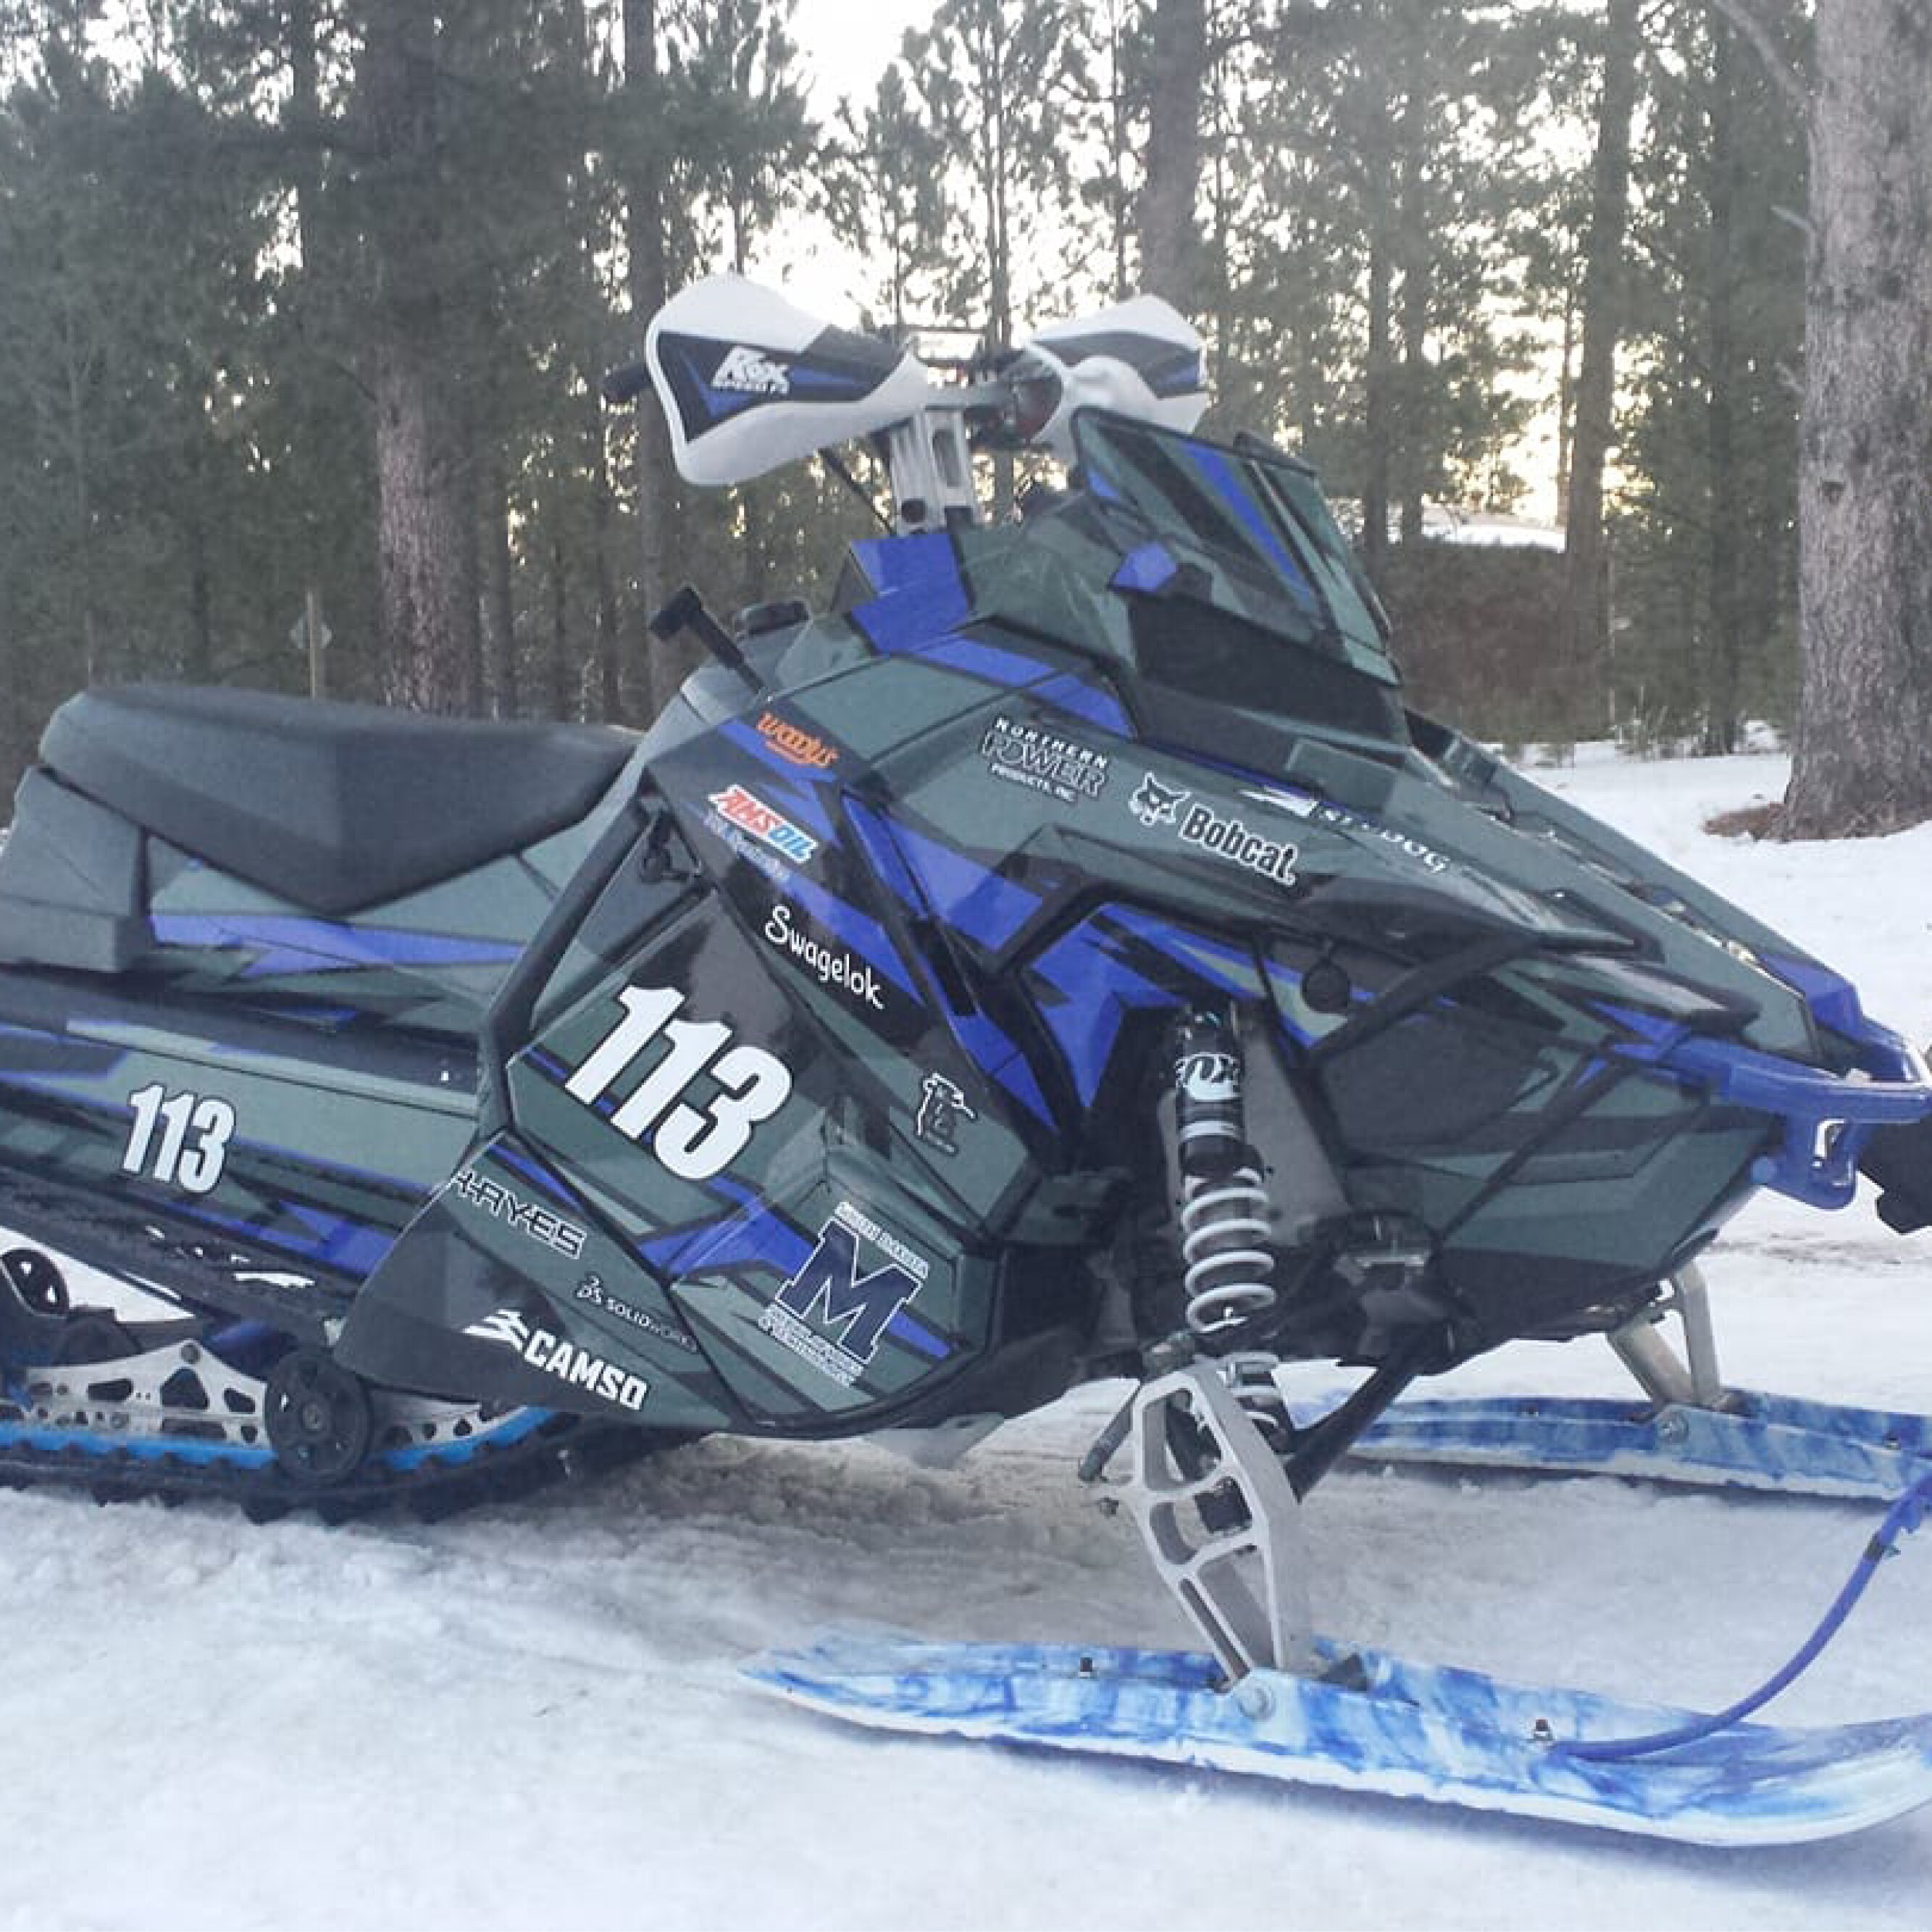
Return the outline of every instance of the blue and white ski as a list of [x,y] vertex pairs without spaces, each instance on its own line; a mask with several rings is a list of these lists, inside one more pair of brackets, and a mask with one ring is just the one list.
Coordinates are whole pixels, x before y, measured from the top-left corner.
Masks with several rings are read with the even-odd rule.
[[[1597,1473],[1670,1482],[1838,1497],[1893,1498],[1932,1467],[1932,1417],[1857,1408],[1745,1390],[1729,1392],[1730,1411],[1684,1404],[1646,1405],[1643,1401],[1506,1396],[1405,1400],[1395,1405],[1359,1438],[1350,1453],[1369,1461],[1561,1473]],[[1295,1403],[1298,1420],[1320,1414],[1326,1405]]]
[[752,1678],[795,1702],[866,1726],[1092,1753],[1448,1804],[1710,1845],[1760,1845],[1818,1840],[1880,1823],[1932,1800],[1932,1714],[1808,1730],[1740,1724],[1676,1748],[1630,1759],[1594,1760],[1571,1748],[1578,1742],[1669,1732],[1696,1722],[1694,1714],[1568,1690],[1512,1685],[1483,1675],[1359,1651],[1336,1682],[1258,1670],[1228,1689],[1216,1662],[1204,1655],[1120,1648],[935,1643],[891,1636],[832,1634],[802,1651],[768,1653],[744,1666]]

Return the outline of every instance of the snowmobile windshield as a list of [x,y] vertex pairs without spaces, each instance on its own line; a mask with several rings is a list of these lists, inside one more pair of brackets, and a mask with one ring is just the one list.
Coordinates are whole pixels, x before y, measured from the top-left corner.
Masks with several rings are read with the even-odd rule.
[[1076,418],[1076,448],[1088,494],[1119,559],[1112,585],[1129,601],[1134,668],[1157,728],[1180,742],[1195,737],[1208,706],[1382,741],[1406,742],[1396,669],[1386,648],[1384,626],[1312,472],[1293,460],[1254,446],[1231,448],[1130,418],[1088,410]]

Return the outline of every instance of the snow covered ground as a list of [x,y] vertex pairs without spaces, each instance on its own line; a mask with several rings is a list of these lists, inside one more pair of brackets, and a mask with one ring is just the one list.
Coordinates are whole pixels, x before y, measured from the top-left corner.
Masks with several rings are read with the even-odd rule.
[[[1103,1514],[1070,1471],[1120,1391],[1090,1390],[992,1436],[951,1472],[921,1472],[875,1448],[706,1442],[610,1479],[436,1525],[249,1526],[233,1513],[0,1492],[0,1610],[7,1634],[0,1708],[20,1750],[0,1790],[0,1928],[700,1928],[1923,1927],[1932,1920],[1932,1810],[1850,1840],[1771,1854],[1702,1852],[1410,1804],[844,1730],[767,1701],[735,1677],[737,1658],[832,1622],[880,1621],[926,1635],[1186,1642],[1124,1519]],[[1486,1481],[1346,1470],[1320,1490],[1309,1510],[1328,1628],[1430,1659],[1713,1706],[1758,1680],[1809,1629],[1875,1520],[1860,1507],[1672,1495],[1610,1480]],[[1858,980],[1871,1010],[1921,1041],[1932,1036],[1932,830],[1840,847],[1757,847],[1707,837],[1702,819],[1782,788],[1783,763],[1769,758],[1657,766],[1593,759],[1541,777],[1756,910]],[[1861,1207],[1835,1217],[1773,1203],[1754,1208],[1708,1267],[1731,1379],[1886,1406],[1932,1407],[1932,1238],[1900,1243]],[[1932,1532],[1883,1572],[1845,1636],[1777,1713],[1823,1721],[1932,1706]],[[1463,1387],[1619,1392],[1607,1351],[1580,1344],[1510,1350],[1462,1372]]]

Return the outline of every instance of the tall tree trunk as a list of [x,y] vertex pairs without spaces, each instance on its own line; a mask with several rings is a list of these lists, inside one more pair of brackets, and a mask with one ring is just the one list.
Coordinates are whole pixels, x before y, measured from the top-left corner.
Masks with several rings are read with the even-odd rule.
[[[606,721],[621,722],[626,711],[622,692],[622,641],[617,602],[610,559],[610,532],[614,499],[611,487],[602,400],[594,388],[587,393],[585,429],[591,487],[592,581],[596,604],[596,650],[601,711]],[[655,398],[645,399],[644,407],[656,416]]]
[[488,466],[488,634],[490,708],[496,717],[514,718],[520,712],[520,682],[515,634],[512,510],[508,483],[500,453],[493,453]]
[[1738,275],[1735,224],[1741,182],[1736,45],[1729,25],[1719,16],[1712,20],[1712,108],[1707,134],[1708,262],[1706,301],[1708,374],[1706,407],[1706,440],[1711,488],[1708,500],[1712,634],[1703,668],[1704,699],[1701,748],[1709,755],[1727,754],[1737,746],[1742,664],[1750,614],[1744,580],[1747,492],[1732,485],[1736,464],[1738,388],[1737,318]]
[[1382,580],[1388,565],[1396,416],[1392,307],[1395,246],[1395,228],[1389,119],[1390,104],[1386,73],[1372,63],[1367,78],[1364,158],[1367,206],[1367,334],[1364,412],[1364,454],[1362,489],[1362,556],[1370,576]]
[[566,554],[561,536],[554,538],[548,556],[551,621],[549,659],[550,706],[553,716],[560,720],[572,720],[580,716],[578,702],[579,680],[569,642],[568,596]]
[[[629,293],[633,326],[640,340],[650,321],[669,298],[663,178],[662,94],[658,64],[657,0],[622,0],[625,100],[633,128],[646,130],[630,149],[625,186]],[[638,525],[638,582],[643,612],[647,618],[665,602],[670,588],[668,565],[676,489],[667,427],[654,398],[646,398],[637,409],[634,468]],[[650,712],[660,711],[695,662],[692,647],[650,640],[648,686]],[[614,665],[605,686],[606,715],[616,722],[623,712]]]
[[1428,99],[1420,59],[1412,59],[1407,94],[1401,119],[1398,216],[1401,272],[1400,308],[1401,361],[1394,440],[1396,460],[1393,482],[1397,499],[1400,535],[1405,546],[1419,543],[1423,533],[1424,454],[1429,446],[1426,335],[1431,305],[1431,248],[1427,229],[1425,180]]
[[1801,694],[1786,826],[1797,837],[1882,832],[1932,816],[1932,20],[1921,0],[1820,0],[1816,17],[1816,77],[1810,122],[1810,243],[1799,478]]
[[1640,39],[1638,0],[1608,0],[1604,19],[1603,73],[1580,302],[1580,344],[1564,520],[1565,537],[1561,646],[1573,676],[1599,662],[1609,638],[1604,517],[1604,475],[1613,428],[1616,353],[1623,324],[1623,246],[1628,211],[1630,131],[1636,100]]
[[424,710],[456,712],[471,707],[481,655],[473,482],[465,462],[466,431],[459,395],[452,376],[439,274],[447,241],[438,170],[434,13],[428,0],[370,0],[360,82],[363,107],[376,157],[364,222],[378,281],[371,315],[380,551],[380,615],[384,694],[390,702]]
[[1200,242],[1196,223],[1196,208],[1201,168],[1202,98],[1208,58],[1205,0],[1154,0],[1150,22],[1147,150],[1138,221],[1142,288],[1190,311],[1198,307]]

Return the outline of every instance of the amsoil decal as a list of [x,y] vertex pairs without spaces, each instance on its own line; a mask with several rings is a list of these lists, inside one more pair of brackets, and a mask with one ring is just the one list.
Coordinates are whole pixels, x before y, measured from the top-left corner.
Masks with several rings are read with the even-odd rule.
[[1066,804],[1099,796],[1107,782],[1109,761],[1107,755],[1032,723],[1001,716],[995,719],[983,737],[980,751],[993,776],[1042,791]]
[[882,1014],[886,1008],[879,975],[872,964],[858,959],[847,950],[821,938],[784,902],[774,903],[760,930],[767,943],[787,953],[823,986],[836,988],[857,1003]]
[[710,380],[716,389],[776,395],[788,394],[791,386],[788,371],[761,351],[746,345],[734,346],[721,361]]
[[767,710],[759,718],[757,729],[776,754],[793,764],[811,770],[825,770],[836,764],[840,752],[814,734]]
[[524,1315],[514,1309],[501,1308],[463,1330],[466,1336],[508,1348],[530,1366],[621,1408],[634,1412],[641,1408],[649,1389],[646,1380],[543,1329],[532,1328]]
[[[710,795],[708,801],[717,820],[724,825],[748,836],[794,863],[807,863],[818,849],[818,840],[742,785],[734,784],[722,793]],[[732,842],[748,858],[754,855]]]
[[[811,1255],[760,1314],[759,1326],[782,1345],[843,1387],[850,1387],[874,1357],[886,1327],[923,1286],[929,1271],[928,1262],[850,1202],[842,1202],[823,1226]],[[868,1250],[884,1257],[884,1264],[860,1272]]]

